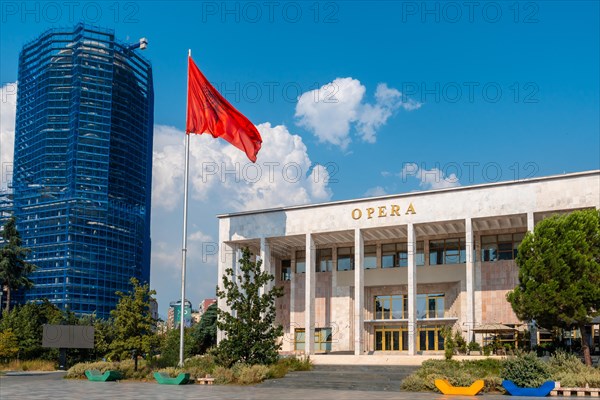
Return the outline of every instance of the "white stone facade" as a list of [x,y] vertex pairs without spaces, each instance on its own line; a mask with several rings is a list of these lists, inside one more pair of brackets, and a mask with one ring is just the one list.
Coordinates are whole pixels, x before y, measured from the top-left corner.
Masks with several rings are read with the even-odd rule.
[[[246,246],[263,259],[263,267],[276,277],[275,285],[283,286],[285,295],[277,301],[278,322],[285,328],[282,351],[312,353],[316,351],[345,352],[359,355],[376,351],[399,351],[409,355],[443,349],[439,333],[441,327],[448,325],[461,332],[469,340],[473,338],[472,329],[486,323],[521,324],[512,311],[504,296],[518,284],[517,269],[510,244],[511,239],[516,249],[520,237],[542,219],[554,214],[587,208],[600,208],[600,170],[518,181],[496,183],[311,205],[219,215],[219,284],[226,268],[235,268],[240,249]],[[339,253],[348,252],[352,247],[353,270],[338,270]],[[483,252],[492,248],[489,262]],[[327,253],[321,257],[323,267],[319,269],[318,255]],[[291,270],[288,275],[282,270],[288,265]]]

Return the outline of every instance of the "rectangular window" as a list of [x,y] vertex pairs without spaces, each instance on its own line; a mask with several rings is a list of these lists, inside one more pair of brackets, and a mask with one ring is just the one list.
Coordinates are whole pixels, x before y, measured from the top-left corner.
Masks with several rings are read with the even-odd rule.
[[384,244],[382,245],[381,268],[392,268],[396,266],[396,244]]
[[425,265],[424,246],[424,241],[417,241],[417,246],[415,255],[416,261],[416,265],[419,266],[423,266]]
[[330,248],[328,249],[317,249],[316,256],[316,267],[315,265],[316,272],[332,272],[332,249]]
[[291,280],[291,260],[282,260],[281,263],[281,281],[287,281]]
[[332,350],[331,345],[332,347],[332,330],[329,326],[325,328],[315,328],[314,345],[314,350],[317,352],[327,352]]
[[417,296],[417,319],[434,318],[444,318],[445,307],[444,300],[444,294],[421,294]]
[[297,251],[296,252],[296,261],[295,259],[296,267],[296,273],[305,273],[306,268],[305,257],[305,251],[303,250],[299,250]]
[[497,235],[491,236],[481,236],[481,261],[487,262],[490,261],[496,261],[498,258],[498,254]]
[[443,330],[441,326],[423,326],[418,328],[418,348],[423,351],[437,351],[444,350],[444,342],[442,334]]
[[[382,244],[382,268],[408,267],[408,246],[406,242],[400,242],[402,243],[386,244]],[[424,265],[424,241],[418,241],[415,251],[415,262],[417,266]]]
[[511,260],[516,259],[518,247],[524,237],[525,233],[517,233],[513,234],[487,235],[481,237],[481,261],[486,262],[491,262],[501,260]]
[[430,255],[430,265],[452,264],[465,263],[466,261],[465,240],[461,238],[455,238],[451,239],[429,241]]
[[341,247],[337,249],[337,271],[345,271],[354,270],[354,247]]
[[[314,345],[313,349],[317,352],[322,352],[331,351],[332,341],[332,329],[329,327],[325,328],[315,328],[314,337]],[[305,351],[305,328],[296,328],[295,331],[294,350],[299,351]]]
[[299,351],[304,351],[305,349],[305,330],[303,329],[297,329],[299,328],[295,329],[295,333],[294,350]]
[[367,245],[369,246],[364,246],[364,268],[367,269],[373,269],[377,268],[377,246],[375,245]]
[[406,295],[395,295],[391,296],[375,296],[375,311],[374,315],[376,320],[385,320],[404,319],[408,318],[408,304]]
[[408,350],[408,331],[404,328],[389,326],[377,326],[375,329],[375,351],[393,351]]
[[408,254],[407,243],[397,243],[396,245],[398,266],[401,267],[407,267],[408,265]]

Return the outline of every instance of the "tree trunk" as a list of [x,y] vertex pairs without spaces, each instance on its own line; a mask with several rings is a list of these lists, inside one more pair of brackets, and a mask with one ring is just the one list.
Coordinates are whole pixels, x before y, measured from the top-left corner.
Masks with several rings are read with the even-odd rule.
[[582,347],[583,354],[584,358],[584,361],[587,366],[592,366],[591,354],[589,345],[587,340],[587,336],[585,328],[586,324],[580,324],[579,327],[581,333]]

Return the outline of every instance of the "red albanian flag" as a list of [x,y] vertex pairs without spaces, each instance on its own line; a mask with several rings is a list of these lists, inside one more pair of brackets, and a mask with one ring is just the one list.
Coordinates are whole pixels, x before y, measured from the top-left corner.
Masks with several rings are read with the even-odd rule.
[[214,138],[221,137],[244,152],[252,162],[256,162],[257,154],[261,147],[262,139],[256,127],[242,114],[229,103],[208,81],[190,57],[188,57],[188,81],[186,134],[193,133],[199,134],[210,133]]

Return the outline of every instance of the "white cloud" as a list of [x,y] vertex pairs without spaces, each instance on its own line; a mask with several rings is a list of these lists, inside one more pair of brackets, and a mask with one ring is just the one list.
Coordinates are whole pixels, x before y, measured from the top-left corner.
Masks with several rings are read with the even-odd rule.
[[[238,211],[273,207],[330,200],[332,193],[328,185],[328,171],[321,166],[313,167],[301,137],[290,133],[284,125],[272,126],[269,122],[257,126],[263,139],[263,144],[256,164],[252,164],[247,158],[245,154],[221,139],[215,140],[211,135],[194,135],[190,141],[190,200],[203,201],[218,199],[222,207],[229,211]],[[159,125],[155,127],[155,142],[153,176],[153,206],[173,210],[182,200],[184,164],[184,149],[185,133],[174,128]]]
[[386,190],[381,186],[377,186],[370,188],[366,191],[364,195],[367,197],[370,197],[383,196],[387,194]]
[[14,141],[16,112],[17,82],[9,83],[0,88],[0,192],[5,191],[8,185],[12,180]]
[[[332,196],[327,170],[321,166],[313,166],[301,137],[290,133],[285,126],[275,126],[265,123],[257,126],[264,141],[256,164],[252,164],[243,152],[221,139],[215,139],[210,135],[195,135],[191,136],[188,226],[188,243],[186,277],[186,296],[196,306],[203,298],[214,297],[217,278],[217,255],[218,221],[215,214],[221,213],[325,201],[330,200]],[[185,133],[175,128],[156,124],[154,131],[154,144],[152,230],[152,261],[151,286],[156,290],[161,315],[165,315],[169,302],[180,298],[183,183]]]
[[419,180],[419,186],[425,189],[438,189],[456,187],[461,185],[458,177],[453,173],[446,176],[443,171],[437,168],[433,168],[429,170],[421,168],[415,163],[406,163],[403,167],[402,171],[398,174],[404,181],[409,177],[412,177]]
[[192,233],[188,235],[188,241],[193,242],[214,242],[214,239],[209,235],[201,231],[197,231]]
[[358,80],[351,78],[337,78],[332,82],[312,91],[306,92],[299,97],[296,109],[295,116],[299,118],[298,124],[313,132],[321,142],[327,142],[345,149],[350,143],[349,133],[350,129],[350,124],[358,120],[361,105],[366,89]]
[[376,131],[387,122],[394,112],[400,108],[410,111],[420,108],[422,104],[410,99],[404,99],[401,92],[382,83],[377,86],[374,104],[363,102],[366,89],[357,79],[349,78],[338,78],[318,89],[303,93],[299,98],[296,108],[295,115],[298,119],[298,125],[304,127],[315,134],[320,142],[330,143],[345,150],[351,142],[350,132],[353,125],[359,137],[365,142],[372,143],[376,142]]

